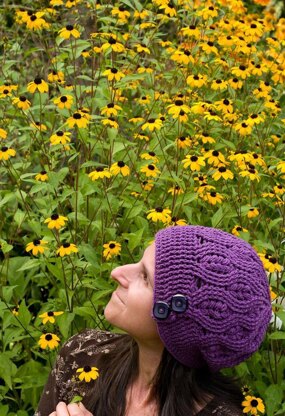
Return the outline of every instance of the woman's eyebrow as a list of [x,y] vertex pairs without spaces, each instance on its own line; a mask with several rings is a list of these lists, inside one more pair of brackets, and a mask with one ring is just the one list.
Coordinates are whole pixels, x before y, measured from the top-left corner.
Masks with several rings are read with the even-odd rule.
[[144,262],[142,261],[143,268],[147,275],[148,275],[151,285],[152,287],[153,285],[152,277],[150,271],[151,270],[148,270]]

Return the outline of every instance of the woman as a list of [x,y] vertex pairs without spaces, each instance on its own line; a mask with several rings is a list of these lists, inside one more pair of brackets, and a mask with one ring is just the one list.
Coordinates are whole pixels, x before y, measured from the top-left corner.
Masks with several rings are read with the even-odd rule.
[[[193,415],[238,416],[242,414],[241,406],[242,396],[235,384],[220,373],[220,369],[237,365],[257,350],[263,338],[272,314],[268,282],[261,261],[248,243],[232,235],[216,229],[199,226],[175,226],[159,231],[155,237],[155,242],[146,249],[142,258],[138,263],[121,266],[113,270],[112,277],[118,285],[105,309],[105,318],[115,326],[124,330],[127,334],[121,335],[95,330],[88,330],[71,338],[62,349],[42,396],[36,416],[189,416]],[[76,394],[83,398],[80,404],[69,404]],[[84,381],[91,378],[91,382]]]

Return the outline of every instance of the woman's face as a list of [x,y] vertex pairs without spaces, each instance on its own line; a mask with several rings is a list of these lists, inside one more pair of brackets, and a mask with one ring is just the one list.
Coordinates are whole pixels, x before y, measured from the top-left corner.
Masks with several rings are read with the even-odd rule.
[[152,317],[154,278],[155,260],[155,246],[154,243],[146,249],[142,258],[138,263],[120,266],[114,269],[111,274],[112,278],[117,281],[118,285],[105,309],[105,316],[108,321],[114,325],[124,330],[136,339],[140,339],[146,341],[152,341],[160,339],[159,338],[156,324]]

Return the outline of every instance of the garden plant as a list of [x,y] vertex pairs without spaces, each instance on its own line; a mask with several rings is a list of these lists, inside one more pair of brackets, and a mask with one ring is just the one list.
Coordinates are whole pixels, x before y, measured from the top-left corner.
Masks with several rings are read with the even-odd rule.
[[[224,373],[239,376],[244,395],[243,408],[246,415],[285,416],[285,278],[283,273],[285,249],[285,110],[285,20],[282,16],[282,2],[227,0],[123,0],[119,2],[86,0],[3,1],[0,18],[1,29],[0,100],[0,256],[0,319],[1,323],[0,356],[0,416],[32,416],[58,350],[71,335],[87,327],[115,330],[104,320],[103,309],[114,287],[109,272],[118,265],[137,261],[158,230],[171,225],[197,224],[216,227],[232,233],[252,244],[263,262],[271,286],[272,320],[261,348],[249,360]],[[100,375],[100,367],[97,371],[74,372],[85,383]]]

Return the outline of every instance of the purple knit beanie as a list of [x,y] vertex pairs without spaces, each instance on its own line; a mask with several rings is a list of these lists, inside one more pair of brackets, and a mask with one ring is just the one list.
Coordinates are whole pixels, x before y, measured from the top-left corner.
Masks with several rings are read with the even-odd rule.
[[249,244],[241,239],[218,229],[199,226],[173,226],[160,231],[155,235],[155,280],[153,316],[157,323],[159,334],[167,350],[181,363],[192,368],[209,367],[213,372],[223,368],[235,366],[246,359],[258,349],[263,339],[272,314],[269,286],[264,268],[257,254]]

